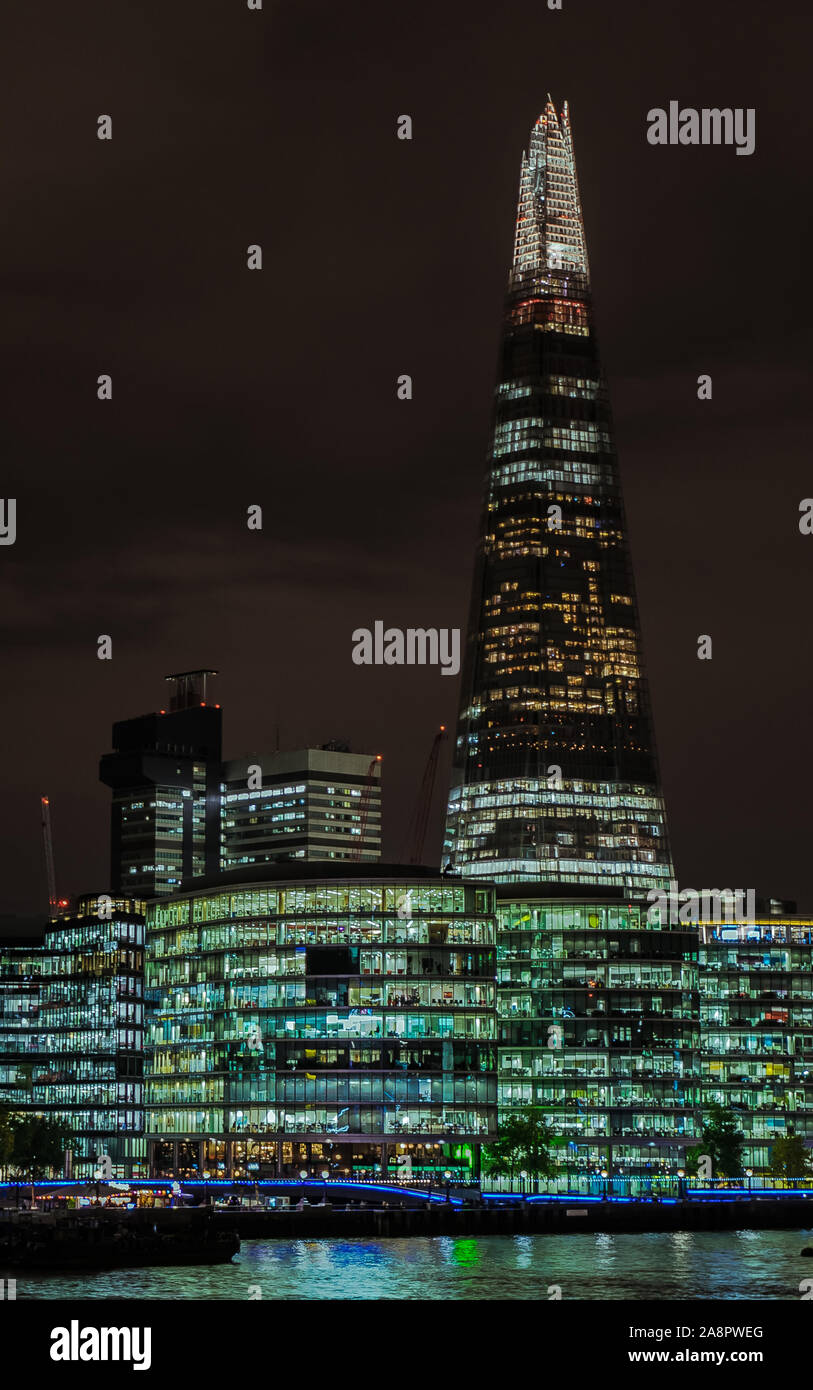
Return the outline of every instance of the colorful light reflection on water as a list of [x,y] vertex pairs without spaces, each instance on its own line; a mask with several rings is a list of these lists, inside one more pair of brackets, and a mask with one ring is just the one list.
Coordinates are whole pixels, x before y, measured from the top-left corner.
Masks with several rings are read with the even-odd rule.
[[559,1287],[562,1299],[617,1300],[655,1299],[670,1300],[800,1300],[800,1282],[813,1276],[813,1262],[800,1256],[801,1247],[811,1243],[809,1232],[743,1231],[736,1232],[396,1238],[392,1239],[247,1240],[233,1265],[96,1272],[86,1276],[19,1272],[17,1298],[268,1300],[551,1300]]

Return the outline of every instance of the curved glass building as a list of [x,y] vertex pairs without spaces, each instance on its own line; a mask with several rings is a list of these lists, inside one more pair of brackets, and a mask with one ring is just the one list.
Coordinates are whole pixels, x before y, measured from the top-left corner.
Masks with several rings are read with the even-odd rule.
[[149,905],[145,991],[151,1007],[146,1122],[152,1172],[256,1177],[363,1173],[474,1176],[481,1144],[496,1128],[495,888],[448,879],[429,869],[307,865],[245,870]]

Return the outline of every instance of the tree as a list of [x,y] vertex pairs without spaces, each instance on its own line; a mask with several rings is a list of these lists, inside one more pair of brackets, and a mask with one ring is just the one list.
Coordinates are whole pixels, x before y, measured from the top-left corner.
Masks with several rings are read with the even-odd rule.
[[50,1171],[62,1167],[64,1151],[68,1142],[68,1134],[64,1125],[51,1119],[40,1116],[26,1114],[12,1116],[13,1148],[11,1156],[11,1165],[19,1175],[25,1174],[33,1184],[36,1178],[43,1176]]
[[742,1151],[746,1136],[737,1129],[737,1120],[732,1111],[715,1102],[711,1102],[708,1106],[701,1133],[700,1143],[686,1152],[687,1170],[696,1173],[700,1156],[706,1154],[711,1158],[714,1177],[735,1178],[743,1176]]
[[11,1114],[7,1108],[3,1107],[0,1111],[0,1171],[5,1171],[11,1162],[14,1144],[14,1133]]
[[494,1176],[508,1175],[513,1179],[516,1173],[524,1171],[537,1180],[540,1176],[550,1176],[555,1170],[555,1165],[548,1150],[555,1137],[544,1118],[544,1112],[541,1107],[529,1106],[518,1112],[512,1112],[500,1121],[497,1137],[492,1143],[484,1147],[483,1156],[487,1173]]
[[772,1175],[789,1179],[813,1176],[810,1151],[799,1136],[790,1135],[776,1139],[771,1149],[769,1169]]

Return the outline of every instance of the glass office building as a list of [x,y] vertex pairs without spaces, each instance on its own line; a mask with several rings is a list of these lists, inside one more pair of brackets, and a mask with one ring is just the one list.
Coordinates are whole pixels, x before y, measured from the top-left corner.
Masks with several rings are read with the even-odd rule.
[[522,162],[514,257],[508,289],[482,527],[476,563],[444,853],[453,872],[503,883],[525,881],[591,887],[617,886],[642,895],[670,878],[670,858],[663,798],[661,794],[609,401],[596,342],[585,237],[567,104],[559,115],[551,100],[533,128]]
[[697,939],[694,931],[657,926],[648,921],[646,905],[632,905],[619,893],[579,901],[504,886],[498,887],[499,1100],[501,1115],[535,1104],[558,1137],[552,1156],[572,1174],[605,1170],[612,1176],[674,1174],[684,1164],[686,1147],[695,1143],[695,1109],[699,1099]]
[[220,861],[220,771],[222,744],[222,713],[219,705],[206,702],[207,680],[217,672],[203,670],[166,676],[175,689],[165,709],[114,724],[112,734],[113,750],[100,761],[100,780],[112,789],[111,824],[111,886],[116,893],[145,897],[176,892],[184,880],[217,872]]
[[19,940],[10,936],[0,939],[0,1105],[18,1113],[28,1109],[32,1098],[31,1060],[34,1039],[38,1036],[40,1009],[40,986],[43,962],[42,940]]
[[148,909],[146,991],[150,1006],[151,1067],[147,1093],[147,1123],[151,1168],[156,1173],[262,1177],[353,1173],[474,1174],[481,1143],[496,1131],[495,919],[493,885],[451,881],[430,870],[367,866],[287,865],[258,874],[255,869],[227,875],[192,891],[154,902]]
[[222,816],[221,839],[221,868],[226,871],[252,864],[261,865],[289,860],[368,862],[381,858],[381,761],[367,754],[356,754],[336,745],[319,748],[250,755],[224,762],[221,771]]
[[744,1165],[758,1172],[767,1170],[773,1140],[796,1134],[813,1149],[813,919],[786,917],[779,919],[760,913],[746,925],[701,924],[699,945],[701,1032],[701,1081],[703,1105],[714,1101],[732,1110],[745,1137]]
[[82,899],[73,914],[47,924],[40,942],[0,945],[0,1101],[14,1111],[33,1113],[62,1122],[69,1134],[74,1176],[92,1176],[102,1155],[109,1156],[113,1176],[135,1176],[144,1171],[145,1148],[143,1134],[144,1009],[143,996],[144,916],[135,910],[141,903],[112,901],[109,918],[97,916],[95,896]]

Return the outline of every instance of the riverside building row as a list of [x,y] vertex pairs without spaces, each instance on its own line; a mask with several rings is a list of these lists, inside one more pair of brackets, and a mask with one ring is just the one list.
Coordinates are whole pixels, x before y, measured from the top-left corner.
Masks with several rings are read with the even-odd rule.
[[766,1172],[774,1139],[794,1133],[813,1146],[813,920],[766,912],[749,924],[672,928],[613,890],[576,900],[546,889],[471,882],[412,868],[301,865],[228,875],[148,905],[118,899],[108,921],[94,915],[95,899],[81,900],[72,916],[48,925],[41,942],[0,942],[0,1104],[57,1118],[69,1129],[75,1174],[91,1176],[106,1153],[117,1176],[160,1174],[257,1177],[367,1174],[474,1177],[501,1115],[539,1105],[554,1133],[554,1159],[570,1175],[605,1170],[619,1176],[676,1173],[698,1138],[703,1109],[714,1100],[733,1110],[746,1137],[744,1166]]
[[[562,1168],[637,1174],[679,1170],[711,1100],[730,1106],[741,1119],[749,1167],[765,1168],[775,1138],[792,1133],[812,1142],[811,920],[769,912],[744,925],[671,926],[643,905],[647,894],[674,881],[609,398],[600,356],[569,109],[547,100],[522,157],[513,263],[510,268],[441,873],[380,866],[380,763],[340,747],[222,761],[220,708],[207,700],[208,670],[175,673],[167,709],[116,724],[100,776],[112,789],[112,892],[150,898],[143,940],[86,923],[49,926],[38,979],[26,948],[9,948],[0,965],[0,1099],[71,1118],[81,1154],[134,1129],[117,1154],[164,1172],[234,1175],[359,1171],[474,1174],[499,1116],[534,1103],[547,1115]],[[143,998],[130,992],[129,947],[144,951]]]

